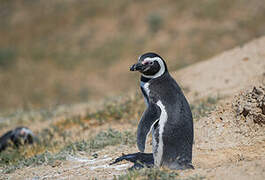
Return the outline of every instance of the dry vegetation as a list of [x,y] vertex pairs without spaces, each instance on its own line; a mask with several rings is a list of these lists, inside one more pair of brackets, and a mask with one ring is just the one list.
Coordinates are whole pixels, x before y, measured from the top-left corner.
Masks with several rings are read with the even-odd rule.
[[[265,133],[265,62],[265,36],[246,45],[242,43],[264,34],[265,4],[262,0],[229,0],[205,0],[201,1],[181,0],[177,1],[171,0],[160,1],[116,0],[112,1],[104,0],[78,0],[50,0],[44,1],[22,0],[2,0],[0,7],[0,130],[0,134],[17,126],[27,126],[38,135],[39,141],[32,146],[18,149],[11,148],[0,154],[0,179],[23,179],[28,178],[41,179],[74,178],[86,179],[90,178],[107,179],[185,179],[189,180],[210,179],[264,179],[265,175]],[[124,171],[132,164],[123,162],[114,167],[107,164],[123,153],[137,152],[135,133],[138,122],[145,106],[142,96],[136,91],[139,75],[128,73],[128,68],[144,51],[156,51],[166,58],[171,73],[183,89],[191,105],[195,126],[195,139],[193,161],[195,171],[170,171],[166,169],[145,169],[135,172]],[[205,59],[238,45],[239,47],[211,59],[186,67],[191,64]],[[146,150],[151,151],[151,145]]]
[[0,105],[1,111],[11,109],[10,111],[19,108],[30,109],[34,107],[45,107],[60,104],[70,104],[74,102],[87,102],[88,100],[99,99],[113,95],[119,95],[130,90],[134,91],[137,75],[128,73],[128,66],[136,61],[137,57],[145,51],[155,51],[161,54],[168,62],[171,72],[187,65],[210,57],[225,50],[264,34],[265,3],[261,0],[243,0],[239,1],[233,0],[208,0],[198,1],[184,0],[178,1],[172,0],[160,1],[116,0],[112,1],[104,0],[75,1],[71,0],[63,1],[59,0],[37,1],[23,0],[19,1],[11,0],[2,0],[0,8],[0,34],[1,38],[0,45]]
[[[265,159],[264,155],[265,147],[264,111],[265,97],[265,66],[264,55],[265,37],[263,37],[243,46],[224,53],[212,59],[193,65],[172,73],[175,78],[180,82],[191,105],[194,117],[195,133],[195,142],[193,152],[193,163],[196,170],[178,171],[172,171],[165,169],[146,169],[131,172],[125,171],[131,164],[123,161],[117,165],[108,166],[108,164],[123,153],[131,153],[137,151],[135,135],[137,124],[144,107],[144,101],[140,94],[127,94],[127,96],[107,99],[101,102],[78,104],[67,106],[60,106],[40,111],[20,111],[2,116],[0,133],[19,125],[29,126],[39,137],[39,141],[35,145],[17,149],[10,148],[6,151],[0,154],[0,178],[5,179],[9,178],[13,179],[30,178],[44,179],[65,178],[75,178],[86,179],[90,178],[105,179],[183,179],[191,180],[208,179],[254,179],[265,179]],[[197,72],[200,72],[200,82],[197,82]],[[151,146],[147,145],[147,150],[151,151]],[[178,76],[185,72],[185,76]],[[148,144],[151,142],[149,138]]]

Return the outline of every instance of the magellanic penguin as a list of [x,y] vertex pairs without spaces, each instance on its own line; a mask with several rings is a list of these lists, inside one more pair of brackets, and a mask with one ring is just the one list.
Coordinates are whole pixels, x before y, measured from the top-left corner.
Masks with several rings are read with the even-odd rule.
[[[37,139],[37,138],[30,129],[29,129],[25,127],[18,127],[14,129],[7,132],[3,135],[0,138],[0,152],[5,150],[8,146],[12,146],[12,144],[17,148],[25,144],[33,144]],[[11,144],[9,143],[12,142]]]
[[[131,66],[130,71],[138,71],[142,73],[140,85],[145,101],[147,108],[144,112],[139,123],[137,131],[137,145],[140,152],[132,154],[124,155],[117,159],[114,163],[118,162],[124,159],[135,163],[134,168],[144,167],[143,165],[149,167],[152,163],[157,167],[167,167],[171,169],[182,169],[193,168],[192,163],[192,149],[194,133],[193,130],[193,119],[190,107],[181,89],[174,79],[169,74],[166,63],[158,54],[152,53],[146,53],[140,56],[137,63]],[[144,153],[147,136],[152,131],[152,154]]]

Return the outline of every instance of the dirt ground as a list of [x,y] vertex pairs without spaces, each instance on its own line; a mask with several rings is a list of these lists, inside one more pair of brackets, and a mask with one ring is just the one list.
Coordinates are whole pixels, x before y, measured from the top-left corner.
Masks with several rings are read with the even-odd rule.
[[[186,95],[190,102],[194,102],[205,97],[214,96],[218,96],[221,100],[217,102],[217,107],[205,117],[198,119],[194,122],[195,130],[195,142],[193,150],[193,160],[194,170],[179,171],[179,177],[184,178],[198,176],[204,177],[207,179],[239,179],[243,180],[258,179],[262,180],[265,179],[265,53],[264,49],[265,45],[265,36],[251,42],[243,46],[225,52],[209,60],[185,68],[172,74],[184,89]],[[131,164],[126,162],[122,162],[116,165],[109,166],[108,164],[123,153],[132,153],[137,151],[136,146],[131,146],[120,145],[116,146],[109,146],[97,152],[98,157],[94,158],[84,153],[74,156],[69,156],[66,161],[59,161],[50,166],[40,166],[23,168],[5,176],[1,175],[2,178],[19,179],[86,179],[90,178],[107,179],[112,179],[114,175],[123,174]],[[130,124],[123,124],[117,125],[109,123],[104,125],[104,127],[97,127],[100,129],[111,127],[116,129],[123,130],[124,128],[133,130],[137,129]],[[148,151],[151,151],[151,146],[148,146]]]

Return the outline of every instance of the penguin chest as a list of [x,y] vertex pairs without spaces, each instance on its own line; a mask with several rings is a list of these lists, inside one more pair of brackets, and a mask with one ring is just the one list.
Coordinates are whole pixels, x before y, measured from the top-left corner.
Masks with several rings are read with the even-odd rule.
[[143,93],[144,98],[146,106],[148,106],[149,102],[149,93],[150,95],[149,83],[147,82],[143,82],[141,81],[140,85],[142,93]]

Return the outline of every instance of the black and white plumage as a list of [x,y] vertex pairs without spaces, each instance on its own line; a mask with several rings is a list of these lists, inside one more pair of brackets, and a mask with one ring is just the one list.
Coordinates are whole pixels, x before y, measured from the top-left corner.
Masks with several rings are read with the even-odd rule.
[[[142,73],[140,86],[144,97],[147,108],[144,112],[139,123],[137,131],[137,144],[140,154],[136,153],[122,156],[115,160],[118,162],[124,159],[135,163],[134,167],[137,168],[142,167],[145,165],[149,167],[152,161],[157,168],[163,166],[172,169],[182,169],[193,168],[192,163],[193,128],[193,119],[190,107],[181,89],[176,82],[170,75],[165,62],[158,54],[152,53],[146,53],[139,57],[138,62],[129,69],[132,71],[138,71]],[[153,154],[148,154],[144,153],[147,136],[151,131],[152,135],[152,146]],[[142,157],[150,157],[154,160],[146,160]]]
[[33,144],[34,141],[38,139],[37,138],[30,129],[29,129],[25,127],[18,127],[14,129],[7,132],[0,137],[0,152],[6,149],[7,147],[12,145],[13,144],[17,148],[22,145],[27,144]]

